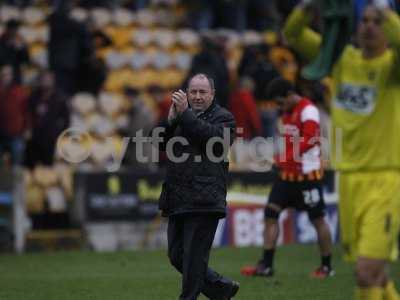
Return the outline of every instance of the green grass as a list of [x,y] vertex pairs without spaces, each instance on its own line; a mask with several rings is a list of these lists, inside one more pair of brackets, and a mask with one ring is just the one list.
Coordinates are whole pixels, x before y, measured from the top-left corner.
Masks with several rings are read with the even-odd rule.
[[[141,300],[178,299],[180,284],[180,277],[169,264],[164,251],[139,251],[135,252],[102,253],[84,252],[65,252],[48,254],[6,255],[0,256],[0,300],[86,300],[90,299],[109,300]],[[260,249],[256,248],[235,249],[231,248],[216,249],[212,250],[211,266],[225,275],[237,280],[242,284],[236,299],[257,300],[261,299],[274,300],[296,299],[319,300],[350,300],[354,283],[351,266],[342,262],[338,248],[336,249],[334,263],[337,276],[323,281],[310,279],[308,273],[319,263],[317,246],[287,246],[279,248],[276,257],[277,276],[273,279],[253,278],[244,277],[239,274],[240,266],[253,263],[260,257]],[[396,263],[393,274],[399,274],[400,268]]]

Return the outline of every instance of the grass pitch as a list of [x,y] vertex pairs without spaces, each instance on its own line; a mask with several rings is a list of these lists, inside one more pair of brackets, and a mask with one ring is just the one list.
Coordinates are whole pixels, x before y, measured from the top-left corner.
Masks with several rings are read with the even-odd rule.
[[[178,299],[181,278],[168,262],[165,251],[133,251],[131,252],[105,253],[81,252],[66,252],[49,254],[5,255],[0,256],[0,300],[6,300],[98,300],[161,300]],[[309,273],[319,264],[318,251],[316,245],[304,246],[295,246],[279,247],[276,256],[276,276],[272,279],[242,277],[238,271],[244,264],[251,264],[258,260],[261,252],[260,248],[225,248],[213,250],[210,265],[218,271],[240,282],[241,287],[235,299],[258,300],[262,299],[271,300],[299,299],[316,300],[351,300],[354,282],[352,275],[352,266],[343,262],[340,257],[340,250],[336,247],[334,262],[337,275],[326,280],[309,279]],[[400,287],[399,273],[400,267],[397,262],[391,271]]]

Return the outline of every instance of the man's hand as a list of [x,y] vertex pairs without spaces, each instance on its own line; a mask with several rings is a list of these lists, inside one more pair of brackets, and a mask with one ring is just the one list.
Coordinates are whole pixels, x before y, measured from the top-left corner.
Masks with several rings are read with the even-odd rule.
[[179,114],[184,112],[188,107],[188,102],[186,93],[181,90],[178,91],[173,93],[172,95],[172,99],[173,103],[175,106],[176,112]]

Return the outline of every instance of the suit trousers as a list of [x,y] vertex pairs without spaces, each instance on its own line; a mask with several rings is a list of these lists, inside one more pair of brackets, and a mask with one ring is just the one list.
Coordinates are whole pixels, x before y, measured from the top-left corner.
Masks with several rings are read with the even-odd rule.
[[182,275],[182,290],[179,300],[196,300],[201,292],[210,299],[221,299],[222,295],[223,287],[231,283],[231,281],[223,277],[212,269],[208,267],[209,256],[219,219],[216,214],[184,214],[169,217],[168,226],[168,255],[171,263]]

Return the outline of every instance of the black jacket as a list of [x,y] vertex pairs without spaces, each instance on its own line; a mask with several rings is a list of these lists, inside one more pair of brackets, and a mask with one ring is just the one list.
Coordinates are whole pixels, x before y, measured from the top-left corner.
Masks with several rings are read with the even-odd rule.
[[[230,146],[233,142],[235,133],[235,120],[231,113],[214,102],[206,111],[197,116],[189,109],[182,113],[172,125],[165,123],[163,128],[165,132],[159,135],[164,139],[159,145],[160,149],[167,152],[168,160],[166,178],[159,201],[159,206],[162,211],[163,216],[168,216],[186,213],[214,213],[224,218],[226,212],[226,202],[228,163],[227,155]],[[166,145],[173,137],[184,137],[188,142],[184,145],[178,142],[172,147]],[[219,140],[208,151],[214,155],[207,155],[207,142],[213,138]],[[188,158],[180,162],[172,162],[171,153],[180,159],[184,154]],[[230,134],[225,134],[225,139],[223,143],[224,132]]]

